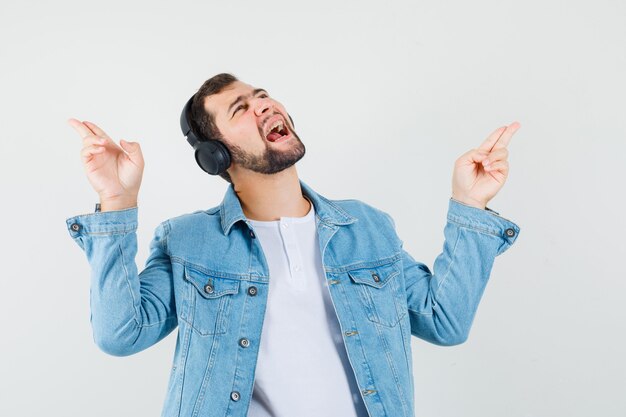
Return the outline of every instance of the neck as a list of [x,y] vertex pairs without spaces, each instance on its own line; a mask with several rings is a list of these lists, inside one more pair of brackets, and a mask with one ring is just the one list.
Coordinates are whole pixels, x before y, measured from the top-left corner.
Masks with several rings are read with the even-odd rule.
[[269,175],[252,172],[242,175],[238,175],[237,179],[233,178],[235,192],[240,202],[244,214],[248,219],[262,221],[271,221],[278,220],[282,217],[303,217],[310,211],[310,202],[303,196],[295,166],[294,165],[278,173]]

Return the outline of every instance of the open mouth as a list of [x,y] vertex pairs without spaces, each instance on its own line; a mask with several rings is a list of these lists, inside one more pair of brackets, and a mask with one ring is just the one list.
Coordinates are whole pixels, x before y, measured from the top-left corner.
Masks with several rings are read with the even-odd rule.
[[283,124],[282,120],[277,120],[279,121],[274,122],[270,130],[266,135],[266,139],[270,142],[275,142],[280,141],[286,139],[289,135],[289,131],[287,127]]

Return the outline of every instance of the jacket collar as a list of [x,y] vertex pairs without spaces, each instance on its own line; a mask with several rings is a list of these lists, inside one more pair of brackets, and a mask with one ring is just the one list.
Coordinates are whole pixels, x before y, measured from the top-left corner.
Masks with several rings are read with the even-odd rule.
[[[358,220],[350,215],[338,206],[326,198],[316,192],[301,180],[299,180],[302,192],[304,196],[308,197],[314,206],[316,214],[320,221],[327,224],[344,225],[350,224]],[[242,210],[240,201],[235,192],[232,184],[230,184],[220,205],[220,212],[221,224],[224,235],[228,235],[233,225],[240,220],[246,222],[247,220]]]

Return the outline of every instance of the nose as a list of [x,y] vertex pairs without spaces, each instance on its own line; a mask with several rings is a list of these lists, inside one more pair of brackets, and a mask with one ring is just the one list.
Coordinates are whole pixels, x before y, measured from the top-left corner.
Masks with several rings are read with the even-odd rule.
[[255,115],[260,116],[264,113],[269,109],[270,109],[272,105],[270,99],[268,98],[259,98],[256,104],[255,109]]

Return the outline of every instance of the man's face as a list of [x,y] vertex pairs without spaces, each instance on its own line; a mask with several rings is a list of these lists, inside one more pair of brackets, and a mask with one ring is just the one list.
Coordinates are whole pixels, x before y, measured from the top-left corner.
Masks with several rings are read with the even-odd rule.
[[232,164],[263,174],[272,174],[283,170],[293,165],[305,155],[305,147],[293,129],[286,111],[279,102],[269,97],[268,93],[262,89],[258,89],[237,80],[217,94],[206,97],[204,102],[205,110],[210,112],[214,115],[216,124],[224,139],[225,144],[231,154]]

